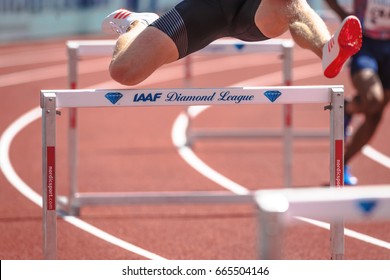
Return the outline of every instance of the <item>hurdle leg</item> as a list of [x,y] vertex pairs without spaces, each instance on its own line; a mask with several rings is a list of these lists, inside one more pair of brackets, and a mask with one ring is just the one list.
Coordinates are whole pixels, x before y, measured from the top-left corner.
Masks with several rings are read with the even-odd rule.
[[259,227],[258,231],[259,239],[257,252],[260,252],[259,259],[264,260],[276,260],[281,259],[282,255],[282,240],[284,225],[283,220],[283,213],[277,212],[278,211],[272,212],[268,211],[265,209],[263,209],[261,204],[257,202],[258,212],[258,219],[257,226]]
[[288,188],[292,187],[292,173],[293,151],[293,141],[292,114],[292,110],[293,106],[290,104],[284,104],[283,107],[283,133],[282,137],[283,149],[283,158],[284,180],[284,188]]
[[[331,101],[330,132],[330,188],[342,189],[344,182],[344,139],[344,92],[342,88],[331,89]],[[344,220],[340,217],[334,217],[330,224],[331,258],[334,260],[343,259],[344,255]]]
[[55,137],[56,129],[55,121],[56,115],[56,98],[55,94],[47,93],[41,97],[42,117],[42,139],[43,155],[42,162],[43,166],[42,187],[42,200],[43,222],[43,251],[45,259],[56,259],[57,238],[56,227],[57,227],[56,222],[57,215],[56,214],[56,178],[55,157],[56,141]]
[[[189,88],[192,86],[192,56],[190,55],[185,57],[184,62],[184,87]],[[185,110],[185,114],[188,120],[188,124],[186,130],[186,141],[185,145],[188,146],[192,146],[192,140],[190,130],[191,132],[192,124],[192,117],[189,111],[191,106],[187,106]]]
[[[292,187],[292,176],[293,146],[293,129],[292,125],[293,119],[293,104],[283,104],[283,131],[282,136],[283,144],[284,178],[284,187],[288,188]],[[293,49],[294,43],[289,41],[282,44],[282,50],[283,72],[283,84],[286,86],[292,86],[292,71],[293,67],[292,63],[293,59]]]
[[[80,208],[74,205],[75,196],[78,191],[77,180],[78,176],[77,169],[78,158],[77,153],[78,147],[77,134],[77,108],[69,108],[69,114],[68,137],[68,156],[69,172],[68,174],[70,187],[69,188],[67,210],[69,214],[75,216],[79,216],[80,212]],[[76,89],[78,81],[77,82],[78,72],[78,46],[68,46],[68,81],[70,89]]]

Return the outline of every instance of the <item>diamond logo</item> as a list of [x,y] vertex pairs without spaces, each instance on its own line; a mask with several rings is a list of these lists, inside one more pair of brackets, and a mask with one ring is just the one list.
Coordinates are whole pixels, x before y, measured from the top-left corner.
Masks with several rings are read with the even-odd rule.
[[123,96],[120,92],[110,92],[105,95],[105,96],[112,104],[116,104]]
[[243,44],[237,44],[233,45],[235,46],[237,50],[241,50],[246,46]]
[[367,214],[371,212],[375,209],[377,205],[377,201],[375,200],[360,200],[359,202],[358,200],[358,205],[359,209],[363,211],[363,212]]
[[283,94],[280,91],[276,90],[269,90],[271,91],[267,91],[263,94],[272,102],[274,102]]

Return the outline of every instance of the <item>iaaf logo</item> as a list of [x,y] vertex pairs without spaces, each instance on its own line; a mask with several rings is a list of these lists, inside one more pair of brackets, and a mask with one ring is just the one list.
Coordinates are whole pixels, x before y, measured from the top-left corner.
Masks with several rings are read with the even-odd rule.
[[163,93],[152,93],[144,94],[146,93],[141,93],[139,94],[135,94],[133,101],[136,102],[156,102],[157,100],[157,99],[161,98],[162,94]]
[[[162,94],[163,93],[147,93],[149,94],[142,93],[138,93],[134,95],[133,101],[136,102],[155,102],[158,100],[157,99],[161,98]],[[123,94],[119,92],[108,92],[105,96],[111,103],[115,105],[123,96]]]

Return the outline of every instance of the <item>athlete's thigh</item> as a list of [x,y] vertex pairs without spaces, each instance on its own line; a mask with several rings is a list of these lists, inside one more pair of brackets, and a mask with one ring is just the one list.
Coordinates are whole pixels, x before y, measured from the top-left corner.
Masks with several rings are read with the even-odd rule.
[[262,0],[259,6],[255,16],[255,21],[257,26],[261,32],[265,35],[270,38],[278,37],[279,36],[288,30],[289,18],[287,15],[292,14],[297,12],[296,9],[298,9],[302,6],[298,4],[300,4],[302,0]]

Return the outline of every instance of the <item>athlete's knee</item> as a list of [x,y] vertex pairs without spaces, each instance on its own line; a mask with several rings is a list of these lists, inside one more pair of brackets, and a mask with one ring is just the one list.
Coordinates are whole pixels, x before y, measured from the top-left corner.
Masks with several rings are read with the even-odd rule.
[[121,69],[117,67],[113,66],[111,67],[110,68],[110,74],[112,79],[121,84],[125,85],[130,86],[138,84],[141,80],[137,77],[136,76],[137,73],[136,72],[132,72],[127,69]]
[[289,24],[288,12],[287,9],[288,5],[286,5],[285,0],[262,0],[256,12],[255,17],[255,21],[256,25],[262,33],[266,36],[270,38],[278,37],[288,30]]
[[384,110],[385,105],[384,101],[383,96],[380,91],[378,92],[372,89],[371,89],[364,91],[360,91],[360,93],[358,93],[362,98],[360,101],[360,107],[361,111],[365,116],[366,118],[370,118],[374,120],[379,120]]
[[112,79],[116,81],[121,84],[129,86],[135,85],[141,82],[147,77],[142,76],[143,71],[138,67],[139,63],[124,63],[120,61],[114,60],[110,63],[109,71]]
[[357,88],[358,94],[361,98],[361,106],[363,111],[366,115],[370,115],[374,116],[382,113],[386,103],[385,93],[381,82],[375,72],[371,70],[363,70],[353,75],[353,81],[356,88]]
[[379,111],[381,112],[371,113],[365,114],[365,121],[370,127],[374,128],[378,127],[381,122],[381,121],[383,118],[383,111]]
[[382,117],[384,110],[385,106],[385,102],[382,95],[380,93],[376,93],[376,94],[371,92],[371,94],[369,93],[364,105],[364,109],[363,111],[366,117],[366,118],[370,119],[374,122],[379,123]]

